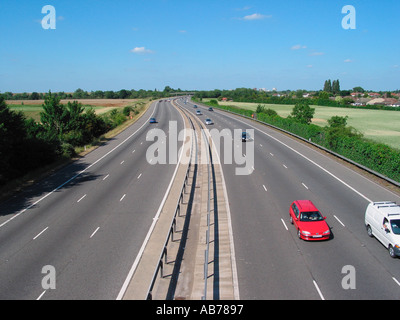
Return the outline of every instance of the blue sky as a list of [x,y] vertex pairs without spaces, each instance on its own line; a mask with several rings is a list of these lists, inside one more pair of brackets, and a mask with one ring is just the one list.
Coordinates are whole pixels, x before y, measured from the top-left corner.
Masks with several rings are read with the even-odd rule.
[[[340,79],[341,89],[351,89],[357,85],[369,90],[400,90],[400,0],[304,0],[251,0],[247,1],[225,0],[118,0],[114,1],[106,0],[0,0],[0,25],[2,44],[0,48],[0,92],[18,92],[75,91],[78,87],[87,90],[155,89],[162,90],[166,86],[188,90],[232,89],[241,87],[286,90],[321,90],[326,79]],[[43,30],[41,22],[46,15],[41,12],[44,5],[52,5],[56,10],[56,30]],[[342,29],[342,7],[352,5],[356,10],[356,29]]]

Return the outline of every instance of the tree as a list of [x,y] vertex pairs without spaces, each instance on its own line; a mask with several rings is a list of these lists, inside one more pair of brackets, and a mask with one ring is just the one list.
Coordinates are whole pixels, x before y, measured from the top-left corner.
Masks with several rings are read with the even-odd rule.
[[48,132],[50,132],[56,135],[60,138],[67,128],[69,120],[69,114],[68,110],[64,105],[60,104],[60,99],[51,94],[50,90],[49,93],[45,96],[45,100],[43,106],[44,111],[40,113],[41,122]]
[[348,116],[343,117],[339,116],[334,116],[329,119],[328,118],[328,123],[331,128],[342,128],[346,127],[347,123]]
[[339,80],[334,80],[332,86],[332,91],[334,95],[335,93],[335,95],[340,93],[340,85]]
[[329,98],[329,93],[325,91],[320,91],[322,92],[319,92],[318,98],[322,100],[328,100]]
[[88,97],[88,93],[82,89],[78,88],[73,94],[73,98],[78,99],[83,99]]
[[130,96],[130,92],[124,89],[123,89],[119,91],[118,94],[119,98],[121,99],[125,99],[129,97]]
[[66,125],[66,130],[77,130],[81,129],[82,124],[82,113],[83,113],[85,109],[82,105],[82,104],[75,101],[71,102],[73,103],[69,102],[67,103],[68,119],[68,121]]
[[293,109],[291,114],[290,117],[301,123],[306,124],[310,124],[314,115],[315,111],[315,108],[311,108],[307,102],[300,102],[302,103],[297,103]]
[[31,100],[38,100],[40,99],[40,95],[36,92],[32,92],[31,96],[30,97]]
[[353,90],[353,92],[358,93],[356,92],[362,93],[366,92],[365,91],[362,87],[358,86],[359,87],[354,87]]
[[330,79],[328,80],[326,80],[324,86],[323,91],[330,93],[332,92],[332,84]]
[[332,116],[328,121],[329,126],[325,127],[326,133],[326,140],[328,145],[332,150],[336,150],[341,140],[342,142],[343,137],[356,137],[361,138],[362,134],[352,127],[347,126],[347,122],[348,116],[343,117],[339,116]]
[[24,129],[24,118],[23,113],[11,111],[8,107],[2,96],[0,96],[0,184],[1,184],[18,175],[21,163],[25,160],[24,147],[23,143],[26,136],[26,133]]

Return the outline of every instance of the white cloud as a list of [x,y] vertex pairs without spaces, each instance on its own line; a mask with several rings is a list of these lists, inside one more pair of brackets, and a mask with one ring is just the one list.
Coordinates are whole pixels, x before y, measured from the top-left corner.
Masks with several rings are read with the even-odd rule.
[[291,50],[295,50],[306,49],[307,47],[308,46],[297,44],[299,45],[295,45],[291,47]]
[[234,10],[239,11],[246,11],[252,8],[251,6],[246,6],[242,8],[237,8]]
[[307,68],[313,68],[313,65],[307,65]]
[[155,52],[151,51],[153,50],[147,49],[144,47],[136,47],[133,49],[129,51],[136,54],[150,54]]
[[344,60],[345,63],[349,63],[353,62],[353,60],[349,59]]
[[313,52],[309,55],[312,56],[321,56],[325,54],[324,52]]
[[250,21],[256,20],[260,20],[268,18],[270,18],[273,16],[271,15],[264,15],[257,13],[253,13],[255,14],[244,16],[246,17],[241,18],[241,20]]

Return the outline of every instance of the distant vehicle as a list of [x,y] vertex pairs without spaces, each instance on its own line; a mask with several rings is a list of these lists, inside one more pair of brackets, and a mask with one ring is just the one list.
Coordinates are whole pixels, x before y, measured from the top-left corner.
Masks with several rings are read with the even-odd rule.
[[198,108],[198,106],[196,105],[194,105],[194,108]]
[[157,123],[156,118],[150,118],[149,124],[150,123]]
[[198,115],[202,115],[202,112],[199,110],[197,110],[196,113]]
[[210,107],[209,106],[208,111],[213,111],[213,109],[214,108]]
[[242,134],[242,142],[245,142],[250,140],[251,139],[250,134],[245,131],[243,131]]
[[212,125],[213,123],[214,122],[210,119],[208,117],[205,121],[205,124],[208,125]]
[[328,225],[325,221],[326,217],[323,217],[319,211],[315,206],[310,200],[295,200],[291,205],[289,210],[290,222],[295,225],[297,230],[297,234],[300,239],[307,240],[328,240],[331,234],[330,229]]
[[382,201],[380,202],[373,202],[368,205],[365,214],[365,225],[369,236],[377,238],[389,251],[389,255],[393,258],[400,256],[400,205],[398,205],[394,202],[388,201]]

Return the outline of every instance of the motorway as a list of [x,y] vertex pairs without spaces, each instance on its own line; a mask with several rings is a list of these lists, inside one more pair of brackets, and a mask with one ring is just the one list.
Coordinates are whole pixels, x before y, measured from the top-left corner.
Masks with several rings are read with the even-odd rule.
[[[146,159],[146,151],[155,142],[146,140],[146,136],[150,129],[157,128],[168,133],[170,121],[176,121],[178,132],[184,128],[183,120],[180,114],[170,103],[165,101],[152,103],[148,110],[137,122],[102,146],[47,178],[0,204],[0,299],[69,299],[116,299],[131,268],[163,199],[177,164],[155,164],[153,159]],[[56,281],[52,282],[52,273],[45,266],[54,267]],[[149,117],[156,117],[159,123],[149,124]]]
[[[213,128],[219,130],[250,129],[254,130],[254,166],[249,171],[249,175],[237,175],[235,170],[244,165],[224,164],[224,146],[221,141],[220,157],[222,164],[230,206],[240,299],[248,300],[257,299],[317,299],[400,299],[400,276],[399,259],[391,259],[388,252],[376,239],[368,237],[364,224],[364,214],[369,201],[390,200],[400,202],[400,197],[342,164],[338,161],[284,134],[253,121],[218,110],[210,111],[199,105],[203,113],[202,118],[210,117],[214,122]],[[326,218],[332,233],[332,239],[324,242],[308,242],[298,239],[294,226],[289,222],[289,206],[296,199],[311,199]],[[246,148],[240,140],[232,140],[233,148],[244,148],[242,155],[246,155]],[[185,107],[194,113],[193,103],[188,102]],[[356,277],[349,279],[349,266]]]
[[[291,137],[251,120],[216,110],[212,112],[199,105],[203,120],[209,116],[215,123],[210,127],[219,130],[254,129],[254,165],[247,175],[236,175],[236,169],[244,164],[224,164],[224,144],[219,152],[229,203],[239,298],[244,300],[293,299],[327,300],[346,299],[400,299],[400,261],[389,257],[387,250],[375,239],[368,237],[364,224],[364,213],[369,201],[390,200],[400,202],[400,197],[332,158]],[[0,204],[0,299],[116,299],[137,256],[173,176],[177,164],[151,164],[145,153],[154,142],[145,140],[150,128],[158,128],[168,133],[169,121],[177,121],[177,132],[184,128],[182,116],[170,103],[165,100],[152,104],[144,116],[122,133],[87,155]],[[295,199],[311,199],[326,218],[333,235],[328,242],[307,242],[298,239],[294,227],[289,220],[289,206]],[[43,281],[48,279],[41,268],[51,265],[56,270],[56,289],[44,288]],[[347,266],[355,267],[354,289],[344,288]],[[249,144],[229,138],[233,148],[244,148],[243,155],[250,156]],[[184,104],[181,98],[179,103],[194,113],[193,103]],[[149,124],[149,118],[155,116],[158,124]]]

